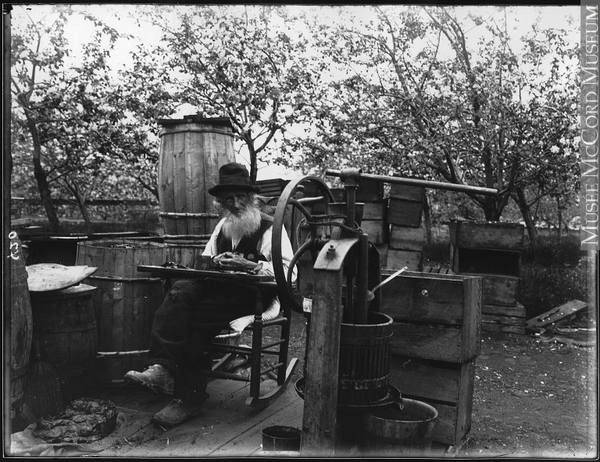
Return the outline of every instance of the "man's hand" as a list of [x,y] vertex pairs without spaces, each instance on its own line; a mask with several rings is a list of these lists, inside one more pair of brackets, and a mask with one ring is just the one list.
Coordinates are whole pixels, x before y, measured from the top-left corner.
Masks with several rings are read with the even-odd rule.
[[240,255],[236,253],[229,252],[225,252],[219,255],[218,255],[213,258],[213,263],[219,268],[230,270],[247,271],[258,271],[262,266],[260,263],[258,264],[246,259]]

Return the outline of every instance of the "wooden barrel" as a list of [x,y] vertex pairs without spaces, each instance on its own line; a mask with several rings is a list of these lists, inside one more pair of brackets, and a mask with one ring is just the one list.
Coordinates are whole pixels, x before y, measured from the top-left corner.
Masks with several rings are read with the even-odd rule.
[[390,355],[391,351],[390,343],[392,335],[392,318],[382,313],[369,311],[367,324],[341,324],[338,399],[338,405],[359,406],[365,406],[376,405],[388,399],[389,395]]
[[153,318],[164,297],[162,279],[152,278],[150,274],[137,271],[138,265],[162,265],[165,261],[165,244],[140,240],[111,240],[85,241],[78,244],[77,263],[97,267],[98,271],[84,282],[99,288],[94,298],[94,307],[98,330],[98,350],[96,362],[96,376],[98,381],[104,383],[120,383],[128,370],[142,370],[147,359]]
[[43,292],[31,292],[31,298],[33,318],[33,337],[39,344],[42,360],[51,364],[56,370],[65,403],[84,394],[94,382],[95,361],[98,344],[97,327],[93,304],[93,294],[97,291],[95,287],[85,284],[80,284],[65,289]]
[[166,261],[176,263],[184,266],[190,268],[200,269],[196,263],[199,258],[202,254],[211,235],[202,235],[200,236],[165,236],[164,240],[165,248],[165,257]]
[[9,256],[11,276],[10,297],[11,302],[10,311],[10,336],[11,340],[10,363],[10,402],[11,420],[20,413],[25,389],[27,372],[29,368],[33,327],[31,301],[27,283],[28,276],[25,265],[25,259],[22,248],[21,242],[14,231],[9,234],[10,242]]
[[211,233],[218,222],[218,214],[213,202],[215,198],[208,193],[208,189],[219,182],[219,169],[222,165],[235,161],[232,126],[229,118],[205,118],[189,116],[181,120],[173,120],[163,119],[158,121],[162,126],[160,137],[159,167],[158,176],[160,213],[165,233],[169,235],[198,235]]

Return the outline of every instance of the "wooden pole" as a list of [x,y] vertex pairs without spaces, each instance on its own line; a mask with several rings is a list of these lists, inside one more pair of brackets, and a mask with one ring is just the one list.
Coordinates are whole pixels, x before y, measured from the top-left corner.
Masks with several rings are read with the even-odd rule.
[[[498,190],[490,188],[479,187],[466,185],[449,183],[416,179],[390,176],[379,175],[364,173],[359,174],[360,179],[371,180],[396,184],[401,184],[424,187],[434,189],[440,189],[474,194],[491,195],[493,196],[498,194]],[[326,175],[344,178],[344,171],[334,170],[326,170]]]
[[308,348],[305,383],[303,420],[301,444],[301,456],[314,457],[332,457],[335,453],[340,341],[342,314],[341,302],[344,261],[353,248],[359,241],[355,239],[331,240],[320,252],[314,266],[314,294],[307,349]]

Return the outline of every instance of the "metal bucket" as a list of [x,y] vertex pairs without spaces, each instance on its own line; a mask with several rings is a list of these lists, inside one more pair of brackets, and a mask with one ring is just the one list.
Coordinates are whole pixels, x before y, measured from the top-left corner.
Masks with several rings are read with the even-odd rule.
[[362,416],[362,431],[363,436],[357,446],[364,456],[423,456],[430,450],[433,432],[438,416],[437,410],[429,404],[415,400],[403,398],[404,409],[400,410],[394,407],[390,407],[371,412]]
[[299,429],[287,426],[273,426],[263,429],[262,431],[263,451],[300,451],[301,432]]
[[390,342],[392,335],[392,318],[382,313],[370,311],[368,315],[368,324],[341,324],[339,374],[338,404],[342,406],[367,406],[376,405],[389,399],[390,349]]

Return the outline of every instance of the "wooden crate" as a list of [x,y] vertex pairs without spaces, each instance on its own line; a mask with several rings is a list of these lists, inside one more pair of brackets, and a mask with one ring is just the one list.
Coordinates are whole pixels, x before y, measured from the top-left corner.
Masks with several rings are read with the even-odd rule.
[[524,226],[522,225],[513,223],[461,221],[454,220],[449,223],[450,239],[451,244],[458,248],[483,249],[491,249],[517,251],[522,251],[524,244]]
[[419,227],[421,224],[422,208],[422,204],[421,202],[395,198],[390,198],[388,203],[387,218],[388,223],[397,225],[406,226]]
[[378,181],[374,180],[367,180],[361,179],[358,187],[356,193],[356,201],[361,202],[378,202],[383,201],[384,193],[384,186],[383,182]]
[[380,256],[381,266],[382,267],[386,267],[387,265],[387,260],[388,252],[389,248],[387,243],[382,243],[384,244],[375,244]]
[[513,307],[517,304],[518,298],[519,282],[520,278],[512,276],[482,275],[482,305],[503,305],[509,307]]
[[516,302],[514,306],[496,305],[482,305],[482,331],[491,332],[505,332],[523,335],[526,331],[527,322],[526,319],[526,311],[523,305]]
[[423,202],[425,193],[425,188],[423,187],[392,183],[390,189],[390,197],[412,201]]
[[363,210],[363,214],[362,216],[363,220],[384,220],[387,206],[385,202],[368,202],[364,203]]
[[423,226],[417,228],[395,225],[390,225],[389,246],[391,249],[417,251],[422,251],[426,243],[426,232]]
[[391,269],[400,269],[407,265],[409,271],[421,271],[422,267],[422,252],[418,251],[397,250],[389,248],[387,254],[386,268]]
[[261,188],[260,195],[270,197],[275,197],[280,196],[283,191],[289,182],[290,181],[279,178],[276,179],[272,179],[264,180],[257,181],[256,184]]
[[438,411],[438,421],[434,429],[432,440],[438,443],[450,445],[457,445],[469,432],[471,428],[473,392],[474,388],[475,360],[459,363],[451,363],[422,360],[406,356],[392,355],[391,360],[390,383],[398,388],[404,397],[421,401],[431,405]]
[[458,274],[475,274],[498,275],[513,276],[518,277],[520,273],[520,252],[516,251],[489,249],[458,248],[451,244],[450,249],[451,266],[453,271]]
[[[380,289],[382,301],[380,310],[394,319],[393,327],[394,335],[391,346],[393,354],[399,354],[427,360],[434,360],[459,363],[473,359],[480,354],[481,292],[481,277],[425,273],[408,271],[401,274]],[[393,272],[389,270],[382,270],[382,279]]]
[[363,232],[367,233],[369,237],[369,241],[377,245],[387,243],[389,234],[388,227],[390,226],[383,220],[369,220],[363,218],[360,226]]
[[[439,420],[434,431],[433,441],[454,446],[470,431],[474,376],[474,363],[481,350],[481,304],[482,282],[480,277],[444,274],[432,272],[404,272],[381,288],[381,310],[395,321],[392,325],[390,382],[399,388],[403,396],[426,402],[439,410]],[[383,270],[382,279],[392,272]]]

